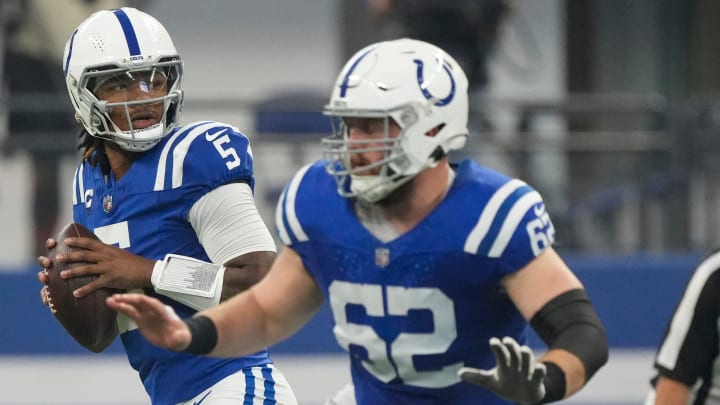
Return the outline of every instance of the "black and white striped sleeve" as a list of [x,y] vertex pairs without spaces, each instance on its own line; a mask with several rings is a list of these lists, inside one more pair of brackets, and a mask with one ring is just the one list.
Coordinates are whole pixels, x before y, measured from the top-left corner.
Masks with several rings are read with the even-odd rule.
[[689,282],[669,324],[655,360],[655,366],[660,374],[690,386],[694,385],[699,378],[704,376],[709,377],[712,372],[714,364],[718,362],[719,341],[718,336],[720,325],[720,252],[715,252],[701,263],[695,271]]

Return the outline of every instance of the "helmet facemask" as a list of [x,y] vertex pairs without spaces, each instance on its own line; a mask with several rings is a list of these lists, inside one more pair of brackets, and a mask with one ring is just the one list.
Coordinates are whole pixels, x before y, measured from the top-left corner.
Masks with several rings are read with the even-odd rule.
[[67,41],[63,58],[66,85],[77,118],[89,135],[108,140],[131,152],[148,151],[179,124],[183,101],[182,78],[183,73],[182,62],[168,32],[158,20],[146,13],[131,7],[124,7],[119,9],[98,11],[82,22]]
[[[182,66],[178,58],[174,58],[145,67],[132,69],[109,66],[94,69],[90,68],[83,72],[78,82],[79,104],[85,107],[79,115],[80,120],[91,135],[108,140],[131,152],[141,152],[150,149],[166,135],[176,124],[182,97],[181,84]],[[135,127],[133,122],[144,118],[156,121],[153,125]],[[142,99],[132,100],[132,93],[135,86],[146,96]],[[113,93],[113,100],[103,100],[103,93]],[[160,103],[162,108],[156,108]]]
[[[429,159],[415,159],[409,152],[409,139],[418,121],[417,109],[423,107],[419,105],[408,105],[389,111],[368,111],[358,112],[344,111],[332,120],[334,136],[322,139],[324,159],[327,161],[326,170],[335,178],[341,197],[356,197],[373,204],[384,199],[393,191],[414,178],[414,176],[426,168],[435,166],[440,159],[445,156],[445,151],[438,147]],[[375,119],[381,121],[383,137],[371,139],[350,139],[347,121],[358,118]],[[382,152],[382,157],[375,161],[360,165],[352,163],[352,154]],[[395,125],[401,129],[394,137],[391,133],[391,125]]]

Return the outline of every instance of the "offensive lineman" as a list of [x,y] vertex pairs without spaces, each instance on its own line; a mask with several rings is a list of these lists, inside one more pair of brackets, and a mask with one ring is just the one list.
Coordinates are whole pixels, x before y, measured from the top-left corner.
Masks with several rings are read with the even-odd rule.
[[[285,245],[267,277],[247,292],[183,321],[165,310],[161,302],[142,295],[120,294],[107,299],[110,306],[132,317],[149,340],[161,346],[180,351],[221,356],[248,353],[281,340],[298,330],[326,300],[333,310],[335,339],[350,355],[355,398],[358,404],[532,404],[559,400],[576,393],[607,360],[608,349],[605,332],[582,285],[551,246],[555,232],[540,195],[527,184],[469,161],[450,164],[447,154],[464,146],[467,135],[468,100],[467,79],[455,60],[438,47],[417,40],[401,39],[369,45],[354,55],[340,72],[325,112],[336,120],[337,135],[322,141],[326,159],[303,167],[291,180],[279,199],[276,218],[279,235]],[[550,348],[538,361],[525,343],[528,321]]]

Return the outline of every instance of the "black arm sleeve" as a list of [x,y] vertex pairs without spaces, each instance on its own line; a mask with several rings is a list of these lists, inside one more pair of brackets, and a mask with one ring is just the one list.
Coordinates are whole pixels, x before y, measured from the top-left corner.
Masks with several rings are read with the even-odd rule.
[[530,324],[550,349],[563,349],[573,354],[579,358],[584,366],[587,382],[597,370],[607,362],[608,356],[608,344],[605,330],[593,307],[585,290],[581,289],[574,289],[559,295],[548,302],[530,319]]

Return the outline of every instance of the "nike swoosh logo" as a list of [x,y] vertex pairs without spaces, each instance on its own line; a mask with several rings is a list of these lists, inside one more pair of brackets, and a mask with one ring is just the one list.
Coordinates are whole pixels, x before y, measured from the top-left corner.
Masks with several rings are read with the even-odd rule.
[[222,130],[215,133],[211,134],[208,132],[206,132],[205,137],[207,141],[213,141],[226,132],[227,132],[227,128],[222,129]]
[[201,398],[197,401],[193,402],[193,405],[199,405],[209,396],[212,391],[210,390]]
[[536,205],[533,207],[535,215],[538,217],[542,216],[544,214],[545,210],[544,204],[539,204],[541,205]]

